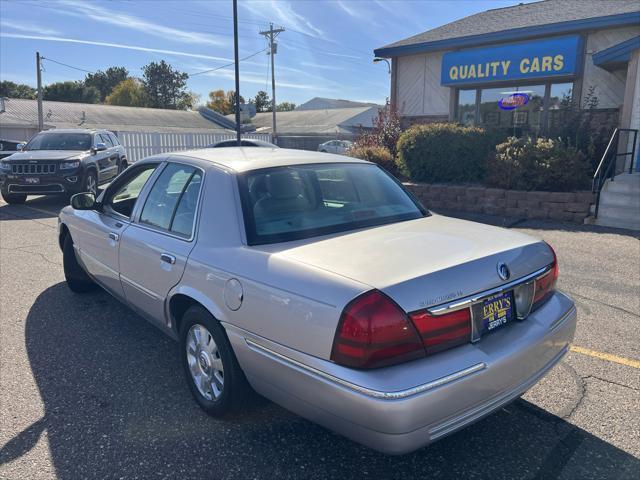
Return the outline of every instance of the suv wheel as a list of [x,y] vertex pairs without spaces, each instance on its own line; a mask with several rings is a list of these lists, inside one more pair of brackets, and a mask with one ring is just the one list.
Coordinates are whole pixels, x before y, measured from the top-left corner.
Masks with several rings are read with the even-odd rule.
[[70,234],[67,234],[63,246],[63,268],[66,281],[69,288],[74,292],[79,293],[83,293],[95,290],[97,286],[94,281],[90,278],[77,261],[72,239]]
[[187,382],[193,396],[202,409],[207,413],[213,416],[223,416],[241,409],[252,396],[252,391],[238,363],[225,332],[222,326],[210,313],[200,306],[193,306],[187,310],[183,317],[180,332],[180,339],[181,359]]
[[82,192],[88,192],[92,193],[97,196],[98,192],[97,183],[97,176],[94,170],[88,170],[85,176],[83,184]]
[[3,190],[0,192],[3,199],[7,204],[22,204],[26,202],[27,196],[26,194],[21,194],[9,193]]

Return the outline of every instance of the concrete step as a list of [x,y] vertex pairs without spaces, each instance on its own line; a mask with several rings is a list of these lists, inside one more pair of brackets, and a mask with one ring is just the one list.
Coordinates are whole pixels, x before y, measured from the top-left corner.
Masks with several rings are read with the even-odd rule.
[[617,219],[608,218],[604,218],[599,216],[599,217],[590,222],[584,222],[587,223],[602,226],[618,228],[627,229],[629,230],[640,231],[640,221],[635,222],[631,221],[625,221]]
[[640,221],[640,212],[639,208],[631,207],[609,206],[601,204],[598,210],[598,218],[603,217],[615,218],[626,221]]
[[640,195],[640,173],[634,173],[632,174],[621,174],[616,176],[613,181],[608,180],[604,186],[602,191],[617,193],[627,193]]
[[627,208],[636,208],[640,213],[640,191],[637,194],[626,192],[602,191],[600,197],[600,206],[607,206]]

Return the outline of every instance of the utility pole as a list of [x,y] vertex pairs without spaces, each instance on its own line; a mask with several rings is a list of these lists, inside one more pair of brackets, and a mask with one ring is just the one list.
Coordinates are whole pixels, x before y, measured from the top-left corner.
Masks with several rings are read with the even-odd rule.
[[238,28],[237,0],[233,0],[233,11],[234,33],[234,54],[235,76],[235,116],[236,128],[237,146],[241,147],[241,131],[240,108],[240,89],[239,66]]
[[43,95],[42,91],[41,70],[41,57],[39,52],[36,52],[37,81],[37,97],[38,119],[38,131],[42,131],[44,129],[43,116]]
[[274,143],[277,145],[276,111],[275,75],[274,56],[277,52],[277,43],[273,42],[280,33],[285,31],[285,29],[281,27],[277,29],[273,29],[273,23],[270,23],[270,29],[267,31],[260,31],[259,34],[263,35],[269,42],[271,61],[272,91],[272,134]]

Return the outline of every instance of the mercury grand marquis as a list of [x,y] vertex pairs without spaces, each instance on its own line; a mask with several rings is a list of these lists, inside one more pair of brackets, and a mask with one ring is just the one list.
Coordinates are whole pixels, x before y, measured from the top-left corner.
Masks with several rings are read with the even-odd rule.
[[195,150],[155,156],[137,162],[116,178],[97,198],[91,193],[77,193],[59,215],[59,238],[67,284],[75,292],[86,292],[99,285],[178,341],[187,383],[196,401],[207,413],[219,416],[240,410],[254,391],[294,412],[369,447],[391,454],[408,453],[476,421],[525,393],[567,353],[575,331],[576,310],[571,299],[555,289],[559,270],[555,253],[547,243],[518,232],[431,214],[395,179],[375,164],[339,155],[294,150],[241,148]]

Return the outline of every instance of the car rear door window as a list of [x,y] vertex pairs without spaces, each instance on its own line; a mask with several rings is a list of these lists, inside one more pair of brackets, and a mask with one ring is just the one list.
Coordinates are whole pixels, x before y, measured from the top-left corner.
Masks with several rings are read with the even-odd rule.
[[[176,234],[190,236],[199,190],[201,175],[193,167],[181,164],[171,163],[164,170],[157,179],[148,196],[140,216],[140,222],[171,232],[175,217],[180,216],[177,222],[175,222]],[[193,183],[190,182],[196,177]],[[188,223],[191,218],[191,224]]]
[[193,175],[179,201],[169,228],[171,232],[186,237],[192,236],[201,183],[202,177],[200,172],[196,171]]

